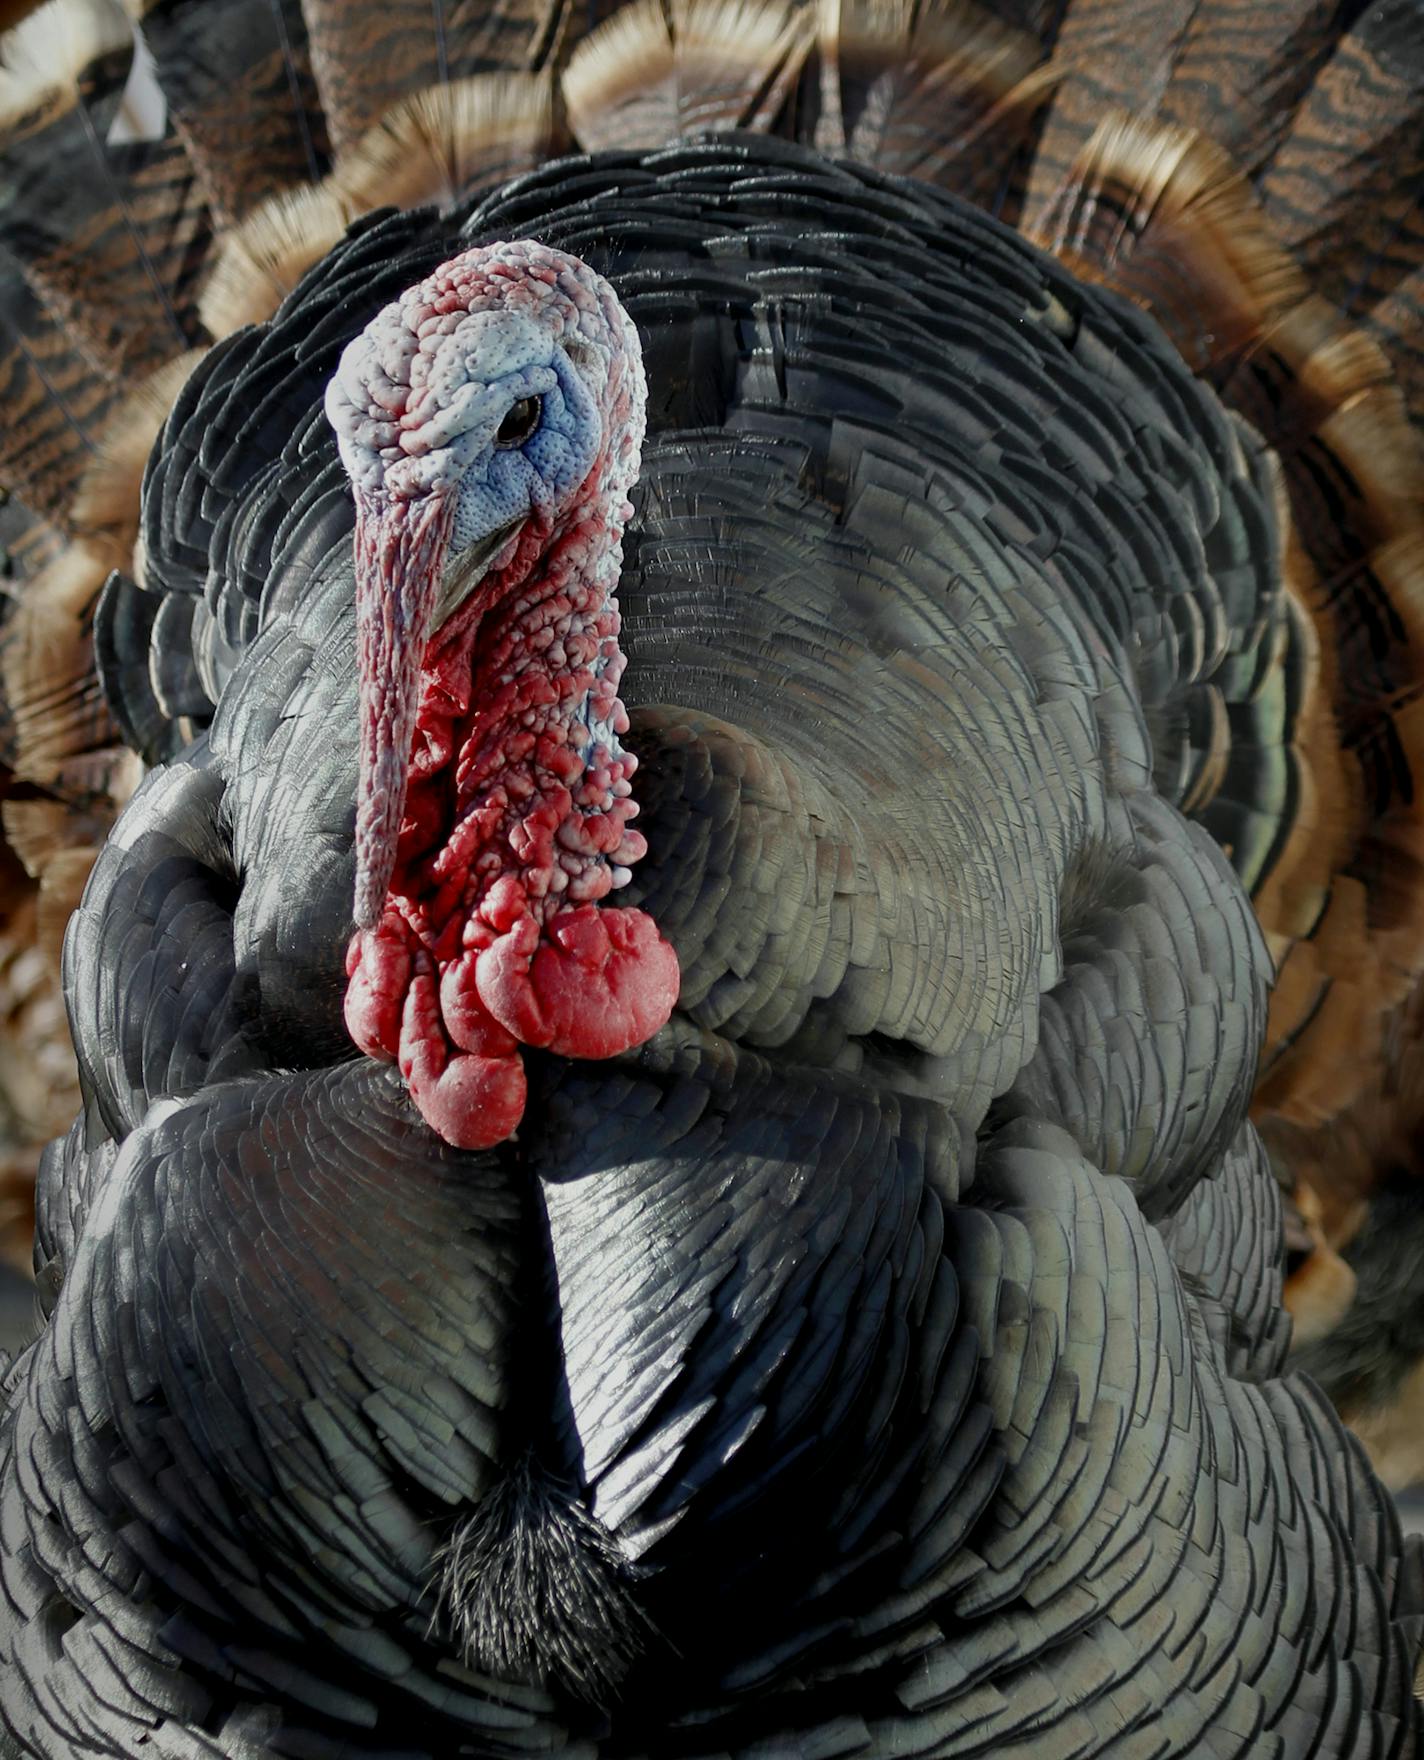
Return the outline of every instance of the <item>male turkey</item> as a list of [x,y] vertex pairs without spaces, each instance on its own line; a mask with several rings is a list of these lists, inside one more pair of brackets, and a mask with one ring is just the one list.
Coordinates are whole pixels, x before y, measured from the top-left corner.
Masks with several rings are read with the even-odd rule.
[[[0,1719],[21,1756],[884,1755],[1414,1755],[1424,1560],[1320,1394],[1283,1370],[1280,1198],[1246,1107],[1267,1033],[1278,1108],[1350,1098],[1334,1047],[1406,996],[1418,964],[1412,787],[1419,462],[1386,357],[1298,278],[1202,125],[1231,147],[1285,227],[1342,134],[1417,129],[1418,10],[1237,19],[1262,67],[1253,102],[1211,46],[1232,15],[1209,5],[1157,37],[1086,6],[1022,35],[978,14],[629,9],[579,45],[564,13],[400,14],[386,36],[354,9],[174,6],[145,16],[176,131],[130,149],[149,207],[81,188],[151,275],[128,308],[102,304],[20,190],[7,223],[18,289],[66,295],[16,317],[12,371],[62,357],[78,391],[95,360],[169,351],[142,314],[158,290],[174,344],[200,340],[190,291],[204,228],[236,221],[244,192],[337,156],[324,184],[230,230],[212,324],[319,254],[278,308],[148,394],[166,407],[135,520],[119,469],[90,473],[77,509],[52,484],[23,544],[79,529],[69,582],[118,558],[93,624],[107,713],[152,766],[100,853],[64,955],[85,1112],[43,1164],[36,1245],[48,1322],[9,1371],[0,1473]],[[1378,198],[1400,274],[1350,258],[1373,324],[1417,370],[1410,167]],[[101,55],[11,149],[44,192],[118,77]],[[456,199],[327,231],[389,187],[409,198],[418,139]],[[289,101],[262,136],[223,128],[217,100],[247,79]],[[1166,122],[1092,122],[1107,83]],[[1367,63],[1369,96],[1322,142],[1319,120]],[[364,136],[403,80],[445,82]],[[40,398],[30,417],[61,457],[75,434]],[[968,193],[1058,246],[1058,262],[961,197]],[[1341,252],[1376,221],[1342,196]],[[64,766],[26,804],[60,818]],[[18,614],[32,642],[55,573]],[[108,749],[91,720],[64,760]],[[23,763],[48,724],[28,700]],[[520,70],[504,104],[476,78]]]

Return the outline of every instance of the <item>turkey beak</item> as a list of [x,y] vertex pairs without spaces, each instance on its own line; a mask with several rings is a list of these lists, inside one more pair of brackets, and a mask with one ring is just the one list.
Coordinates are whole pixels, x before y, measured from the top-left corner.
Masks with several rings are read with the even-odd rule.
[[431,616],[430,635],[434,636],[467,601],[488,573],[490,565],[520,527],[522,520],[515,519],[467,547],[451,560],[441,573],[437,595]]
[[356,857],[354,916],[357,929],[372,929],[379,923],[394,866],[406,794],[408,763],[419,697],[421,665],[440,588],[441,567],[448,544],[453,508],[449,498],[438,493],[411,500],[386,500],[374,506],[358,494],[355,545],[360,721],[360,753],[355,837]]

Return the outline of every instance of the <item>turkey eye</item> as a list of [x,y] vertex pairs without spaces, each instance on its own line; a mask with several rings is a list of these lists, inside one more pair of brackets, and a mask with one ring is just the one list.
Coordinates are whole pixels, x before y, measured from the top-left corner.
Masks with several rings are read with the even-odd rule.
[[542,400],[538,396],[520,399],[509,410],[496,433],[494,443],[496,447],[509,447],[519,445],[530,436],[538,425],[541,413]]

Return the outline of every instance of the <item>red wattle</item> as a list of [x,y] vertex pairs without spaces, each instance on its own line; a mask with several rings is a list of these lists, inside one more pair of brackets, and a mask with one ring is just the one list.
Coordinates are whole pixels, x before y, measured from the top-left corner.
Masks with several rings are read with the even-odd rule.
[[411,956],[396,925],[393,933],[388,918],[375,931],[359,931],[350,944],[347,957],[348,984],[344,1001],[345,1024],[353,1040],[365,1054],[378,1057],[394,1057],[399,1040],[402,1014],[412,969]]
[[441,1013],[445,1030],[453,1044],[464,1051],[490,1057],[506,1057],[515,1052],[519,1038],[501,1025],[478,992],[477,966],[484,955],[472,947],[443,970],[440,987]]
[[646,912],[632,908],[599,908],[589,905],[552,917],[541,935],[528,917],[477,958],[476,971],[479,995],[491,1015],[520,1041],[567,1056],[593,1059],[613,1056],[646,1040],[667,1021],[678,996],[680,976],[676,955]]
[[432,1080],[409,1077],[408,1082],[410,1094],[425,1121],[445,1140],[456,1147],[468,1150],[489,1149],[510,1136],[522,1120],[527,1098],[527,1084],[522,1061],[516,1053],[496,1059],[461,1053],[452,1059],[439,1076]]
[[[486,1149],[505,1139],[518,1127],[528,1095],[525,1073],[513,1041],[490,1021],[495,1041],[506,1048],[489,1056],[454,1050],[444,1029],[441,998],[428,957],[417,956],[418,969],[405,992],[396,1046],[391,1047],[415,1104],[430,1127],[452,1145],[469,1150]],[[393,927],[393,913],[388,913],[381,929]]]

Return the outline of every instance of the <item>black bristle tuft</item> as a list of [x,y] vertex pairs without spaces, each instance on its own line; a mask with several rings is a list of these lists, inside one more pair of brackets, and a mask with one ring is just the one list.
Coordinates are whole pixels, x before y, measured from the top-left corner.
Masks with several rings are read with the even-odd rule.
[[438,1554],[436,1623],[446,1625],[460,1644],[468,1665],[503,1678],[520,1678],[560,1689],[579,1701],[605,1710],[615,1703],[631,1666],[647,1648],[653,1628],[632,1594],[624,1558],[612,1537],[580,1503],[573,1489],[551,1478],[533,1456],[526,1455],[456,1529]]

